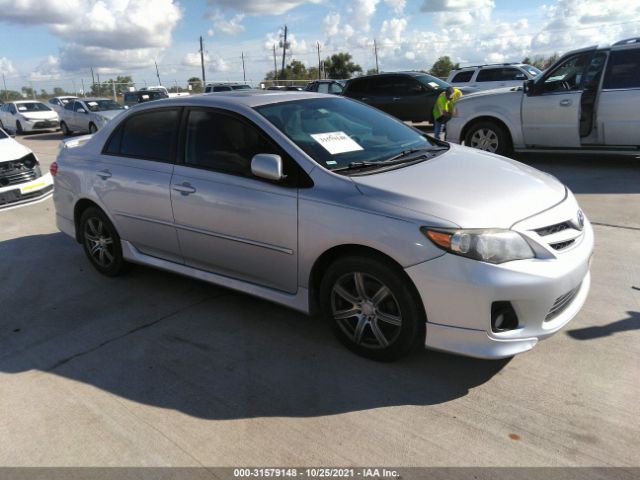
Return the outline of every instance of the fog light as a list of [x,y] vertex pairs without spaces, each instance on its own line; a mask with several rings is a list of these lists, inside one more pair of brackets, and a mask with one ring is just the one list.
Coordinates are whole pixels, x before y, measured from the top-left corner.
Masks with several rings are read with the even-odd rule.
[[491,327],[493,332],[503,332],[516,329],[518,326],[518,318],[510,302],[504,301],[500,301],[498,302],[493,302],[491,308]]

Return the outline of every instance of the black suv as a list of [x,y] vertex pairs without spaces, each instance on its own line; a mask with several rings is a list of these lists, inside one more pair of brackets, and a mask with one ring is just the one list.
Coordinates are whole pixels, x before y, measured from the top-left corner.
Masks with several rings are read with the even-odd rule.
[[205,93],[217,92],[230,91],[250,89],[252,88],[250,85],[238,83],[217,83],[215,84],[210,84],[206,85],[205,89]]
[[167,94],[161,91],[150,90],[141,91],[127,92],[124,93],[124,106],[132,106],[141,103],[165,98],[169,98]]
[[[348,81],[341,95],[362,101],[402,120],[416,122],[433,121],[432,110],[438,95],[450,85],[446,82],[440,79],[422,72],[393,72],[353,78]],[[465,94],[475,89],[465,88],[459,88]]]

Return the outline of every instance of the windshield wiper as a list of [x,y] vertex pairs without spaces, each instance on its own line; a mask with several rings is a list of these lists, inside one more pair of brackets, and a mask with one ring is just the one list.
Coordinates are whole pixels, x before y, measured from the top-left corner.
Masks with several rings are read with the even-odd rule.
[[[377,161],[358,161],[349,163],[347,166],[340,167],[330,170],[334,172],[340,171],[353,170],[370,167],[383,167],[411,162],[414,162],[423,158],[430,156],[430,153],[448,150],[448,147],[431,147],[427,148],[415,148],[406,150],[385,160]],[[419,155],[414,155],[419,153]]]

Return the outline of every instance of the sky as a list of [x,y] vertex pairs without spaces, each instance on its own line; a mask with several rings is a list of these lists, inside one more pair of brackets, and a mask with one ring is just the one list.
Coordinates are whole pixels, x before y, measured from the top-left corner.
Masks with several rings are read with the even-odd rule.
[[120,75],[130,75],[138,85],[157,84],[156,65],[163,85],[184,85],[189,77],[201,77],[199,37],[203,36],[207,81],[249,81],[256,85],[273,66],[273,45],[276,49],[278,69],[282,60],[281,40],[284,26],[288,29],[287,63],[294,58],[310,66],[318,66],[318,45],[322,58],[341,51],[349,52],[365,71],[375,67],[374,40],[377,47],[379,70],[384,71],[429,69],[440,56],[447,55],[462,65],[519,61],[528,56],[562,53],[589,45],[608,43],[640,35],[640,0],[248,0],[0,0],[0,70],[8,88],[19,90],[22,85],[50,90],[55,86],[78,89],[91,82],[91,68],[102,80]]

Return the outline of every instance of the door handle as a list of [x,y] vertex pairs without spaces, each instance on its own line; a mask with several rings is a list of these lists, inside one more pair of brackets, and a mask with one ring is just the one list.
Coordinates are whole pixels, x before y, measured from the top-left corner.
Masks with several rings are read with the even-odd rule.
[[196,188],[192,187],[189,183],[185,182],[181,184],[173,185],[173,190],[174,190],[181,193],[181,194],[185,196],[196,192]]
[[106,169],[96,172],[96,175],[104,180],[108,179],[108,178],[112,177],[112,173],[107,169]]
[[568,106],[572,105],[572,101],[569,99],[564,99],[559,102],[560,107],[561,106]]
[[398,101],[402,98],[398,97],[393,97],[392,100],[394,101]]

